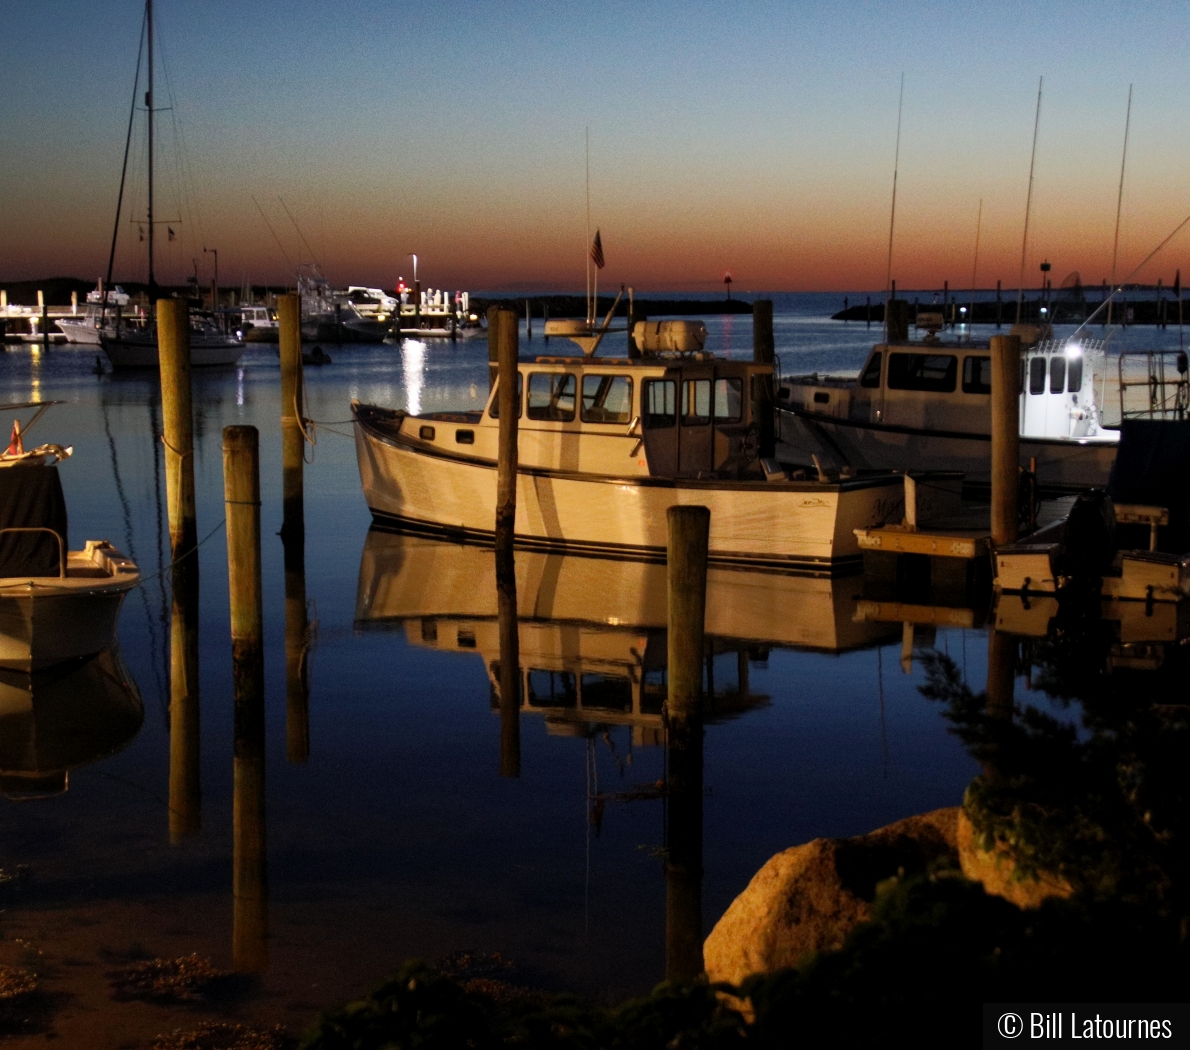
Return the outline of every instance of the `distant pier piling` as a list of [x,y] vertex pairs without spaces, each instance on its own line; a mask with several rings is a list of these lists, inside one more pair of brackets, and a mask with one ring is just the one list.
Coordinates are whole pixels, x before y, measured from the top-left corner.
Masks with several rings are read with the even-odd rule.
[[228,426],[223,431],[223,456],[234,693],[233,839],[233,964],[241,972],[261,972],[267,968],[267,873],[266,854],[264,680],[260,519],[259,438],[255,426]]
[[990,343],[992,364],[991,397],[991,529],[993,545],[1000,546],[1014,542],[1018,537],[1018,507],[1020,476],[1019,400],[1020,390],[1020,337],[1010,336],[992,336]]
[[525,299],[526,334],[527,340],[532,340],[532,315],[531,300]]
[[[759,427],[759,452],[761,457],[773,457],[775,450],[775,427],[774,376],[759,376],[753,394],[755,399],[754,412]],[[775,349],[773,325],[773,304],[771,300],[760,299],[753,302],[753,355],[755,363],[775,366]]]
[[283,522],[281,532],[284,550],[286,691],[287,702],[286,737],[286,759],[292,763],[303,764],[309,756],[308,671],[309,630],[307,617],[304,554],[304,380],[300,332],[301,298],[296,294],[278,296],[279,345],[281,373],[281,417],[283,473]]
[[707,558],[709,542],[710,510],[700,506],[677,506],[668,509],[667,592],[668,631],[666,720],[667,742],[666,975],[668,981],[691,981],[703,972],[701,891],[702,885],[703,718],[702,707]]
[[177,842],[201,829],[199,646],[199,581],[193,452],[193,417],[189,338],[190,328],[187,302],[166,298],[157,302],[157,326],[161,394],[172,586],[170,654],[170,723],[169,828],[171,841]]
[[520,775],[520,738],[519,733],[520,691],[519,641],[514,550],[518,456],[519,408],[517,363],[519,326],[515,310],[499,308],[489,312],[489,338],[496,351],[498,378],[499,433],[498,444],[497,503],[495,517],[495,551],[500,643],[501,776],[516,777]]

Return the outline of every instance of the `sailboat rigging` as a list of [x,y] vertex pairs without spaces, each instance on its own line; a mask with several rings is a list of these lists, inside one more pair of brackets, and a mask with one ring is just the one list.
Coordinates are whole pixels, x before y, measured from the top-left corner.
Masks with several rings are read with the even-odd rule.
[[[130,116],[106,282],[102,297],[104,315],[99,332],[100,343],[114,368],[154,368],[158,366],[158,353],[155,321],[150,316],[142,327],[125,324],[118,312],[113,326],[106,323],[106,312],[123,201],[142,57],[147,68],[147,89],[144,95],[147,125],[147,219],[148,292],[151,303],[158,294],[155,269],[155,170],[154,29],[153,0],[146,0],[134,85],[132,112]],[[191,318],[190,345],[192,365],[228,365],[236,363],[243,352],[244,344],[225,335],[212,319],[197,315]]]

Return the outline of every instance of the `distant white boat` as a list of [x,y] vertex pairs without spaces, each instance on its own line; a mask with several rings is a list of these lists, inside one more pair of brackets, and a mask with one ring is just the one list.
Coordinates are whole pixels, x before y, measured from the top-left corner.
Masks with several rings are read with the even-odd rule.
[[279,342],[279,326],[275,309],[261,305],[241,305],[239,309],[240,315],[240,335],[245,342]]
[[106,305],[101,285],[87,294],[85,313],[80,317],[58,318],[55,325],[65,334],[67,343],[100,346],[102,329],[114,328],[118,311],[127,306],[131,297],[118,285],[108,291]]

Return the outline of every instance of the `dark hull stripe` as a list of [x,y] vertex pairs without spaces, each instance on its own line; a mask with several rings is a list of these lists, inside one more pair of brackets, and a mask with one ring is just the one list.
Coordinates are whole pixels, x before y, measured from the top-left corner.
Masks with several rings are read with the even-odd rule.
[[[831,578],[852,575],[862,570],[862,555],[850,555],[833,559],[812,557],[782,556],[759,556],[750,554],[712,551],[707,558],[710,564],[732,568],[778,570],[788,574]],[[665,563],[667,548],[609,543],[600,543],[534,536],[524,536],[517,534],[516,544],[520,549],[612,559]],[[444,539],[483,546],[493,546],[494,531],[452,526],[396,515],[370,507],[375,525],[389,531]]]

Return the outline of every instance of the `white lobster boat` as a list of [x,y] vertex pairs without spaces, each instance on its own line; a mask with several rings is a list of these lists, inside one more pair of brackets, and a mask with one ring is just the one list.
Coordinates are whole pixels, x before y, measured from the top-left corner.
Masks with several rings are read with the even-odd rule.
[[[940,341],[931,332],[924,341],[877,343],[857,377],[797,376],[782,380],[778,393],[782,438],[789,454],[817,452],[857,468],[963,472],[969,482],[987,484],[990,476],[990,426],[991,356],[987,343]],[[1039,486],[1049,494],[1071,493],[1106,484],[1119,442],[1119,431],[1103,427],[1095,389],[1095,374],[1104,375],[1105,355],[1100,341],[1082,339],[1075,341],[1042,340],[1024,349],[1020,406],[1022,467],[1035,460]]]
[[[857,570],[863,562],[854,529],[902,520],[903,480],[894,475],[839,476],[759,457],[754,389],[771,381],[772,367],[693,353],[648,354],[642,358],[542,357],[519,363],[520,411],[516,535],[520,547],[663,560],[667,543],[667,507],[686,503],[711,508],[710,559],[713,563],[832,575]],[[495,387],[483,412],[416,414],[353,402],[357,454],[364,494],[376,522],[394,527],[483,540],[493,537],[497,479],[498,405]]]

